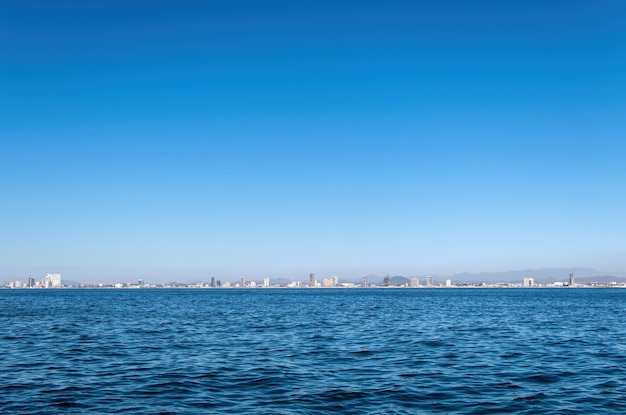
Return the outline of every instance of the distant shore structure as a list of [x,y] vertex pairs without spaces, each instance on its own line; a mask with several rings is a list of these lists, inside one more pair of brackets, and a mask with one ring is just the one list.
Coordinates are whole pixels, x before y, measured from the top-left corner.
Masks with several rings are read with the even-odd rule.
[[519,281],[494,281],[490,282],[482,281],[454,281],[449,278],[437,283],[430,274],[425,277],[425,284],[421,286],[418,277],[386,276],[381,280],[371,281],[374,277],[366,275],[361,277],[361,281],[350,281],[340,282],[340,278],[335,275],[325,278],[319,282],[315,279],[315,274],[310,273],[308,284],[303,281],[282,278],[273,282],[269,276],[256,280],[247,278],[243,276],[232,282],[228,281],[223,284],[221,280],[210,276],[210,283],[199,281],[188,283],[147,283],[143,277],[138,277],[135,283],[127,282],[84,284],[71,281],[63,283],[60,273],[49,273],[38,282],[35,276],[30,276],[24,281],[17,279],[5,281],[0,285],[0,289],[41,289],[70,288],[298,288],[302,287],[313,288],[411,288],[476,288],[480,287],[489,288],[525,288],[530,287],[547,288],[570,287],[574,288],[599,287],[613,287],[626,288],[626,278],[612,280],[608,277],[585,277],[577,283],[575,279],[574,273],[569,273],[569,278],[536,282],[533,277],[525,277]]
[[61,274],[57,273],[48,273],[44,278],[37,282],[34,276],[28,277],[27,283],[23,283],[19,280],[5,282],[1,287],[8,288],[63,288],[64,286],[62,280]]

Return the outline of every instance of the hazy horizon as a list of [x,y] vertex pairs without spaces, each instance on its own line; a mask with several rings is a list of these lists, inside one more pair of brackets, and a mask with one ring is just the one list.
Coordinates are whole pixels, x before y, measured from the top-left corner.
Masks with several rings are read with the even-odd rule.
[[[53,273],[60,273],[63,281],[68,281],[84,284],[93,284],[136,283],[141,279],[147,284],[161,284],[174,282],[181,283],[209,282],[212,277],[223,282],[237,283],[243,275],[247,281],[264,281],[262,279],[298,281],[308,284],[310,272],[300,273],[261,274],[257,272],[245,273],[211,273],[204,270],[185,270],[159,269],[130,271],[111,268],[95,271],[58,267],[52,268],[31,269],[33,272],[22,275],[13,274],[9,275],[0,275],[0,282],[11,282],[17,280],[25,283],[29,277],[34,277],[38,281],[48,274]],[[508,281],[517,276],[520,281],[525,277],[533,277],[543,279],[556,279],[566,280],[571,272],[578,278],[583,278],[605,276],[613,276],[619,278],[626,278],[626,272],[615,270],[601,270],[585,267],[567,267],[559,268],[515,269],[508,270],[448,273],[398,272],[361,273],[349,272],[344,273],[321,270],[313,272],[318,282],[336,275],[340,282],[361,282],[364,276],[368,276],[373,283],[376,279],[382,280],[386,276],[401,276],[407,278],[433,276],[435,280],[441,281],[450,278],[455,282],[468,281],[475,281],[477,277],[492,282],[500,281],[504,275]]]

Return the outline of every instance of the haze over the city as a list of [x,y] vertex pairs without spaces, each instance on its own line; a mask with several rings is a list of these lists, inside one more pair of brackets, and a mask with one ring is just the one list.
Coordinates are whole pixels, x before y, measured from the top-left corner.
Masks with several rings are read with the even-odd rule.
[[222,280],[275,278],[306,279],[309,273],[353,279],[366,275],[444,275],[549,268],[592,268],[609,272],[626,272],[626,117],[626,3],[617,0],[525,1],[339,1],[192,1],[82,2],[4,1],[0,11],[0,281],[59,272],[64,279],[88,282],[148,279],[152,281],[193,280],[218,275]]

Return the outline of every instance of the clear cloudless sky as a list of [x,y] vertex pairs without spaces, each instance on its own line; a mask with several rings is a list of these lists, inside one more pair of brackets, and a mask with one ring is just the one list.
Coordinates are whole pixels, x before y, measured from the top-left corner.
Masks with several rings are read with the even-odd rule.
[[82,282],[194,280],[278,277],[306,280],[310,271],[321,279],[334,274],[347,281],[368,274],[413,275],[579,266],[626,272],[626,2],[620,0],[260,1],[62,1],[6,0],[0,1],[0,281],[61,272],[64,278]]

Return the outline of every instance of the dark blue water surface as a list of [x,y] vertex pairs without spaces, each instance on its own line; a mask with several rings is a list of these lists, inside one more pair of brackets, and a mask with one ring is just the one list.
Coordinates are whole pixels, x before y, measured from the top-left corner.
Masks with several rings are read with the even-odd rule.
[[626,290],[614,289],[183,289],[69,290],[0,290],[1,354],[0,361],[0,413],[110,413],[123,411],[141,414],[178,413],[341,414],[474,414],[499,413],[626,414]]

